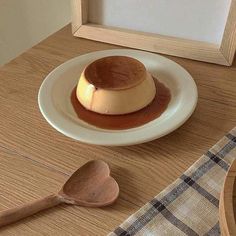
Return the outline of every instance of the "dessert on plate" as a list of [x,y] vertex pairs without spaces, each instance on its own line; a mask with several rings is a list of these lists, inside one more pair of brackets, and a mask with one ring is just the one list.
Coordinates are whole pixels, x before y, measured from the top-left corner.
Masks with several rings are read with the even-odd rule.
[[141,110],[152,102],[156,95],[156,87],[152,76],[141,62],[133,58],[125,56],[109,56],[97,60],[88,65],[81,74],[76,91],[76,96],[79,101],[86,109],[97,113],[109,115],[123,115]]

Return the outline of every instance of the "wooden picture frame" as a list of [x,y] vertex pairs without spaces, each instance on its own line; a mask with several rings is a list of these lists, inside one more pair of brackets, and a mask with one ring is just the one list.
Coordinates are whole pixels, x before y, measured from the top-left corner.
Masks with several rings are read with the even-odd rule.
[[186,58],[202,61],[228,66],[232,65],[236,48],[236,0],[231,0],[231,5],[224,32],[222,41],[220,45],[212,43],[202,42],[198,41],[167,36],[156,34],[124,29],[115,27],[109,27],[96,24],[92,24],[88,22],[88,0],[72,0],[72,32],[74,36],[123,46],[133,48],[154,52],[176,56]]

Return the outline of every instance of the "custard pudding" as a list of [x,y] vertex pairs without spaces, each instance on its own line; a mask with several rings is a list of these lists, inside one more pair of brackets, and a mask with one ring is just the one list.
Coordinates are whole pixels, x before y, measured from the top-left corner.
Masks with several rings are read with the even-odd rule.
[[97,113],[111,115],[119,115],[131,113],[142,109],[152,102],[156,94],[156,87],[152,76],[141,62],[133,58],[124,56],[111,56],[99,59],[88,65],[83,71],[80,77],[76,91],[77,98],[84,107],[89,110]]

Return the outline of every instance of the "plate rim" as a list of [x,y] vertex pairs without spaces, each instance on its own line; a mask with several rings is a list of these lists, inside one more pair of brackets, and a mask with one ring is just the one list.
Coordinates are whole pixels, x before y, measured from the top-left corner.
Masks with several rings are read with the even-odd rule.
[[[198,92],[196,84],[194,80],[190,74],[187,70],[177,63],[161,55],[137,50],[129,49],[112,49],[108,50],[104,50],[92,52],[81,55],[78,56],[66,61],[55,68],[45,77],[39,89],[38,96],[38,103],[40,111],[48,123],[55,129],[61,133],[67,136],[83,143],[96,145],[109,146],[126,146],[138,144],[148,142],[152,140],[160,138],[172,132],[177,129],[185,123],[190,117],[193,113],[197,105],[198,99]],[[46,114],[45,107],[42,103],[42,95],[45,88],[49,80],[55,79],[56,78],[51,76],[61,70],[63,71],[63,67],[67,66],[71,64],[80,58],[83,59],[83,57],[90,57],[94,55],[100,56],[106,56],[101,54],[106,54],[115,53],[119,54],[123,53],[134,54],[144,54],[161,59],[176,66],[186,74],[190,80],[192,84],[193,94],[193,103],[191,107],[181,120],[176,124],[172,126],[167,128],[161,133],[147,136],[143,135],[138,138],[126,140],[124,141],[120,138],[119,142],[110,140],[105,140],[97,138],[93,139],[85,137],[87,136],[75,135],[61,127],[56,124],[55,123],[53,118],[50,119],[50,115]],[[129,129],[122,131],[118,132],[109,130],[101,129],[95,131],[95,135],[99,133],[105,136],[114,136],[114,134],[121,137],[124,132],[136,133],[134,129]],[[91,131],[91,129],[82,127],[80,126],[81,129],[85,131]],[[141,132],[144,128],[141,126],[138,131]]]

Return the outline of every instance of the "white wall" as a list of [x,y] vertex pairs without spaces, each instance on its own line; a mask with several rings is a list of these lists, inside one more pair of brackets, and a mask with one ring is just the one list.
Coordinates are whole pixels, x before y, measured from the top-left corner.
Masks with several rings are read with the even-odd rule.
[[70,22],[71,15],[70,10],[70,0],[0,0],[0,65],[5,63],[16,57],[27,49],[31,47],[58,30]]
[[132,29],[147,32],[190,39],[219,44],[221,42],[231,2],[231,0],[89,0],[89,22],[103,24],[109,26],[114,26],[128,29]]

